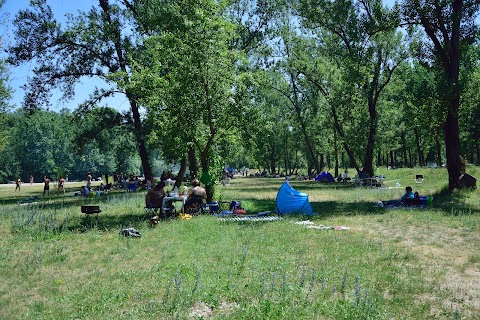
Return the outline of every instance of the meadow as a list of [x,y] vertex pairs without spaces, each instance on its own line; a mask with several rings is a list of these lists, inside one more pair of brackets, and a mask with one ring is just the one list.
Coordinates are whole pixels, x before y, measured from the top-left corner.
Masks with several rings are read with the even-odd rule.
[[[294,188],[308,194],[316,216],[289,215],[279,222],[225,222],[207,214],[189,220],[169,219],[151,227],[143,209],[145,191],[131,192],[116,191],[97,197],[74,197],[73,192],[79,190],[81,183],[67,182],[65,194],[56,194],[54,185],[49,196],[42,196],[42,185],[23,184],[20,192],[14,192],[15,185],[0,186],[0,318],[6,319],[480,319],[480,201],[479,190],[446,193],[447,175],[446,169],[391,169],[379,168],[376,173],[386,175],[386,188],[363,188],[348,184],[325,184],[308,181],[290,181]],[[284,179],[235,177],[228,185],[216,187],[216,201],[238,200],[249,213],[275,209],[276,194]],[[425,209],[385,209],[376,207],[376,201],[399,198],[408,184],[422,195],[433,195],[433,204]],[[101,209],[99,224],[80,213],[80,205],[99,205]],[[344,231],[316,229],[297,223],[308,220],[316,225],[349,227]],[[143,235],[139,238],[124,237],[118,232],[125,227],[134,227]],[[479,179],[480,168],[469,167],[467,172]],[[415,174],[423,174],[425,178],[422,184],[414,184]]]

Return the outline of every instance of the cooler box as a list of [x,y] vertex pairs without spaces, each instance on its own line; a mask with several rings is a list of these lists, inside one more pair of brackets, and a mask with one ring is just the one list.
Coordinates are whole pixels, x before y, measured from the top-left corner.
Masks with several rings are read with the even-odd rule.
[[210,214],[214,214],[218,212],[219,206],[217,202],[209,202],[208,204],[207,202],[208,209],[209,207]]

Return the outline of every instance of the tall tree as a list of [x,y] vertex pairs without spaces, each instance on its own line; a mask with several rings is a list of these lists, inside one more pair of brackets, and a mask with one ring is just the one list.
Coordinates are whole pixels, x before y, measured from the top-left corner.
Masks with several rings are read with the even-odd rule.
[[425,48],[426,53],[431,55],[435,64],[443,70],[443,88],[438,89],[443,93],[443,107],[439,112],[445,113],[445,119],[443,124],[449,182],[449,190],[453,190],[461,174],[464,170],[460,145],[459,111],[461,94],[463,85],[460,76],[460,69],[467,48],[474,42],[478,27],[475,22],[480,4],[478,0],[457,0],[449,1],[427,0],[403,0],[402,4],[403,16],[408,24],[416,24],[422,26],[429,41]]
[[[351,110],[362,109],[356,116],[369,121],[357,132],[365,132],[363,150],[363,171],[371,176],[375,173],[373,164],[375,145],[378,129],[377,107],[381,95],[390,80],[395,69],[406,57],[406,53],[401,44],[401,35],[394,31],[398,21],[394,12],[385,8],[380,0],[339,1],[317,0],[300,0],[295,2],[304,25],[315,33],[314,39],[318,39],[318,47],[323,49],[324,54],[328,54],[340,72],[344,90],[341,95],[332,99],[330,91],[323,87],[325,79],[313,79],[320,92],[332,103],[340,101]],[[353,163],[356,163],[343,128],[344,124],[340,122],[335,110],[342,105],[332,106],[332,114],[335,128],[341,139]],[[309,77],[316,76],[310,72]],[[358,103],[365,107],[361,108]]]
[[[170,20],[159,20],[150,25],[154,33],[144,41],[144,52],[135,58],[136,64],[133,70],[135,83],[130,84],[147,108],[149,117],[156,117],[159,123],[164,123],[168,133],[163,139],[169,139],[171,146],[176,145],[174,150],[179,158],[186,156],[189,148],[194,148],[198,155],[203,174],[215,172],[211,162],[217,138],[235,129],[235,119],[242,109],[236,102],[236,95],[242,85],[236,67],[241,64],[240,53],[229,46],[234,34],[233,24],[222,16],[225,11],[224,3],[211,0],[193,1],[149,1],[151,7],[160,11]],[[213,184],[207,183],[207,200],[211,200],[213,195]]]
[[[25,86],[27,93],[24,100],[24,106],[28,111],[49,104],[50,92],[54,89],[61,89],[65,100],[73,97],[76,83],[86,78],[98,78],[110,84],[112,89],[96,89],[92,94],[90,99],[83,104],[82,108],[94,107],[98,101],[119,92],[118,81],[129,82],[130,67],[126,55],[135,51],[135,39],[144,35],[136,33],[142,29],[131,29],[131,22],[126,19],[134,15],[129,15],[128,7],[110,4],[108,0],[99,0],[98,7],[92,7],[89,12],[83,12],[77,17],[70,16],[65,28],[56,20],[49,5],[43,0],[31,1],[31,7],[17,13],[14,23],[16,28],[15,35],[16,43],[9,50],[9,61],[15,65],[30,62],[35,62],[34,75]],[[121,91],[128,98],[137,145],[145,176],[151,176],[151,167],[145,143],[145,133],[142,126],[142,121],[137,97],[129,87],[124,86],[125,90]]]

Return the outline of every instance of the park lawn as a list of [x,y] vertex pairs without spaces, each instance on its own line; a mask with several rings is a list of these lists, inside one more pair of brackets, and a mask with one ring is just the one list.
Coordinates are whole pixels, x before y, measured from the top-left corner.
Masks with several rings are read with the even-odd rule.
[[[68,183],[66,194],[42,196],[42,186],[23,185],[20,194],[14,192],[15,185],[0,187],[0,228],[3,238],[0,244],[0,313],[2,319],[191,319],[199,318],[240,319],[480,319],[480,199],[478,190],[448,194],[444,191],[448,175],[444,169],[410,169],[388,170],[379,168],[378,173],[387,176],[387,186],[392,187],[398,182],[402,188],[381,189],[357,188],[342,184],[321,184],[308,181],[291,181],[292,187],[309,194],[313,209],[319,214],[313,217],[289,216],[282,221],[263,223],[242,223],[222,222],[212,216],[200,216],[188,221],[176,219],[161,222],[151,229],[143,209],[145,192],[116,192],[98,197],[79,198],[71,195],[81,184]],[[240,200],[248,212],[275,210],[275,196],[283,179],[236,177],[228,186],[218,186],[216,201]],[[386,210],[375,207],[375,202],[399,197],[408,183],[422,195],[434,195],[434,204],[426,210]],[[96,225],[93,218],[86,221],[79,208],[83,203],[101,206],[100,224]],[[317,225],[351,227],[348,231],[310,229],[295,223],[308,218]],[[142,238],[126,238],[118,234],[123,227],[134,227],[142,233]],[[20,205],[20,201],[38,195],[34,205]],[[414,174],[424,174],[423,184],[414,184]],[[480,169],[471,167],[468,172],[479,178]]]

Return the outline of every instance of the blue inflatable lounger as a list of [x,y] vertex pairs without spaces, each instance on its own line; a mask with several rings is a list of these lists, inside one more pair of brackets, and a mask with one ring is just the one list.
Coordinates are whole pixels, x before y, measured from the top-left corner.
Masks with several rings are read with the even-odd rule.
[[279,189],[276,200],[276,208],[275,212],[280,215],[287,214],[293,214],[314,215],[311,205],[308,198],[308,194],[298,191],[293,188],[288,181],[285,181],[283,185]]

